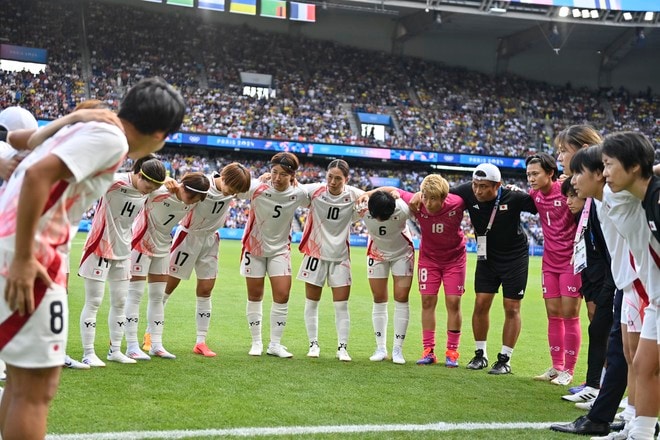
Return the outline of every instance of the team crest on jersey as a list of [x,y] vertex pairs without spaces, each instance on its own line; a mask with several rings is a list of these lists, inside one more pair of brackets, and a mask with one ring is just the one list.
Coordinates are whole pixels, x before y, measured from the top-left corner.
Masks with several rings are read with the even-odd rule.
[[506,204],[502,204],[499,208],[500,211],[507,211],[508,209],[508,205]]
[[541,199],[538,195],[535,199],[535,200],[537,203],[542,201],[541,200]]
[[658,231],[657,230],[657,227],[654,221],[653,220],[649,220],[648,222],[650,230],[654,232]]
[[476,204],[472,206],[474,207],[472,208],[479,210],[479,208],[478,204]]
[[127,193],[127,190],[124,188],[120,188],[120,192],[125,193]]
[[554,206],[557,207],[563,206],[562,205],[561,200],[555,200],[554,202]]
[[163,202],[163,205],[167,207],[169,207],[172,205],[168,202]]
[[448,214],[449,217],[455,216],[456,215],[456,211],[454,209],[452,212],[451,210]]

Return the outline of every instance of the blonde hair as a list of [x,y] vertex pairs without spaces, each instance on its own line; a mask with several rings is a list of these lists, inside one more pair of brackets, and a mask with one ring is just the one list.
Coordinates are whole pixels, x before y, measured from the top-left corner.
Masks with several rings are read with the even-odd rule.
[[449,192],[449,185],[446,179],[444,179],[441,175],[437,174],[430,174],[425,177],[420,187],[421,191],[428,197],[442,199],[446,198]]

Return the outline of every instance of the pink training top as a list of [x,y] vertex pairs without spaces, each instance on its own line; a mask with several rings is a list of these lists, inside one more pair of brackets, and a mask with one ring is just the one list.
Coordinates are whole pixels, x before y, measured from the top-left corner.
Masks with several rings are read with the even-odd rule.
[[[421,229],[422,237],[419,255],[419,264],[433,264],[446,265],[465,264],[466,258],[465,236],[461,227],[465,207],[463,199],[459,196],[449,193],[441,209],[431,215],[421,203],[420,211],[414,215]],[[399,190],[402,199],[409,203],[414,194],[403,190]]]
[[576,232],[577,224],[566,203],[566,197],[561,194],[561,181],[554,181],[549,193],[545,194],[538,190],[530,190],[529,194],[532,198],[538,211],[539,221],[542,226],[544,240],[543,271],[562,273],[573,270],[571,262],[573,254],[573,242]]

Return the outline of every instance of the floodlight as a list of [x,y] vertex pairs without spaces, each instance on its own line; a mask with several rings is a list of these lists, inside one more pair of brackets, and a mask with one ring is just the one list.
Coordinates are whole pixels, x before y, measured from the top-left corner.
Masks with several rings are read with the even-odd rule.
[[644,18],[645,21],[652,21],[654,17],[654,13],[650,11],[649,11],[645,13]]
[[599,14],[598,10],[591,10],[590,13],[591,18],[593,19],[597,19],[599,18]]
[[628,21],[632,20],[633,17],[631,13],[629,12],[624,12],[623,15],[624,20]]
[[576,18],[580,18],[581,14],[581,11],[578,9],[573,9],[572,12],[573,17]]
[[586,9],[585,9],[581,11],[581,17],[585,19],[591,18],[590,17],[590,11]]
[[558,14],[559,17],[566,17],[568,16],[570,12],[570,8],[564,6],[560,8]]
[[489,11],[492,13],[497,14],[504,14],[508,11],[504,8],[496,7],[491,7]]

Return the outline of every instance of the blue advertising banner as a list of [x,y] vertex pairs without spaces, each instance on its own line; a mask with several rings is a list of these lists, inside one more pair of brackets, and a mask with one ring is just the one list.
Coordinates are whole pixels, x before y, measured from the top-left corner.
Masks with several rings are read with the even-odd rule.
[[43,49],[5,44],[0,44],[0,58],[2,59],[27,62],[42,64],[47,64],[47,50]]
[[363,123],[382,125],[387,125],[387,126],[391,125],[391,117],[388,115],[367,113],[357,112],[357,115],[360,122]]

